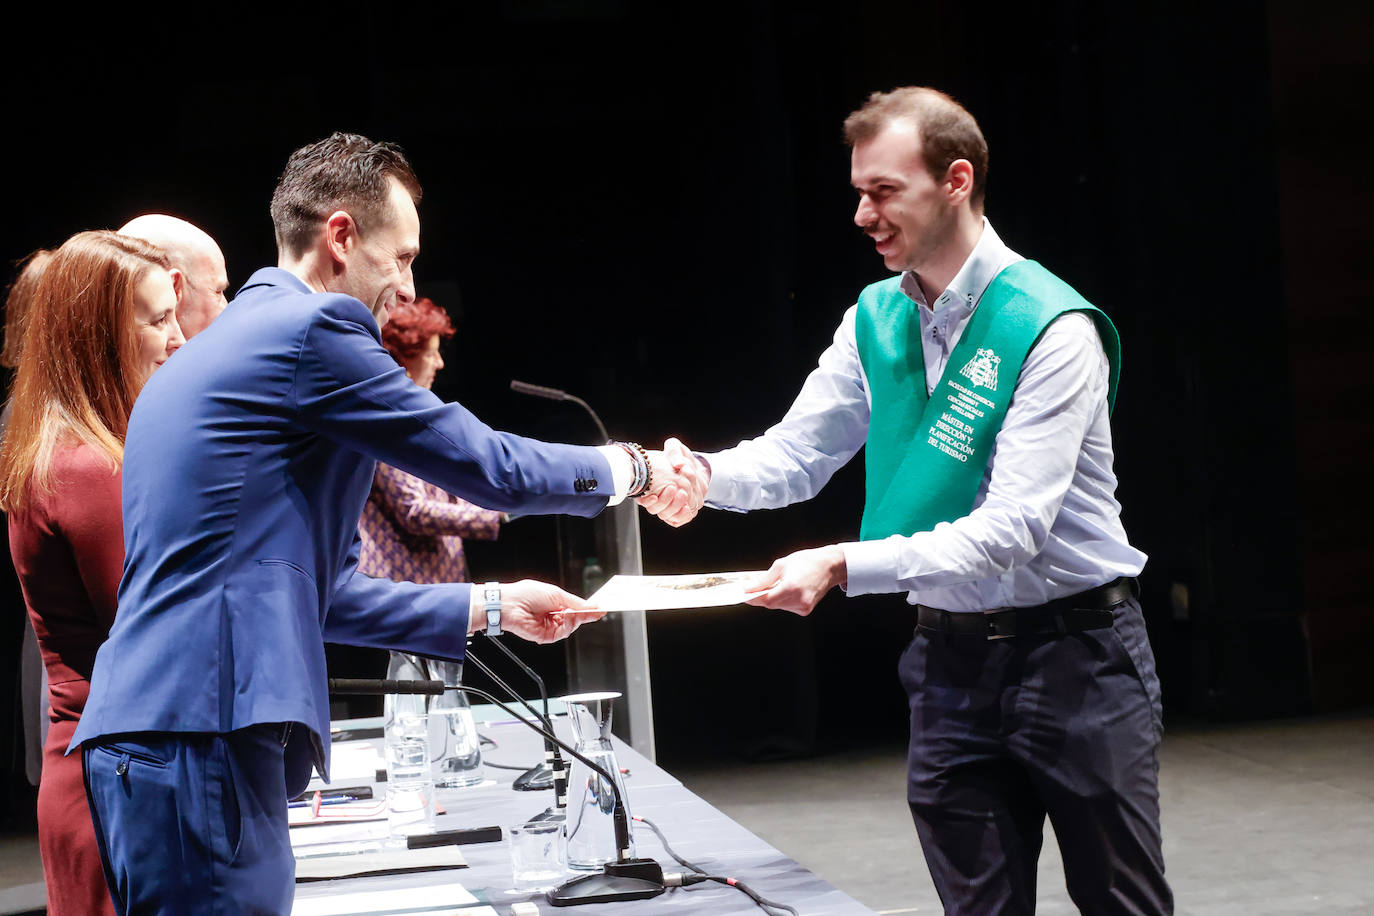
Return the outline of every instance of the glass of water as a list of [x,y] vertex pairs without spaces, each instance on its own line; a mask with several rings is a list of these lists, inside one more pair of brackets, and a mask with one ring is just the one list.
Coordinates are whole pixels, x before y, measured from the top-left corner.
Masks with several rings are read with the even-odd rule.
[[547,891],[561,883],[567,871],[567,851],[564,821],[535,821],[511,827],[507,831],[510,845],[514,886],[512,893],[522,894]]
[[[408,834],[433,832],[435,812],[433,776],[430,764],[429,729],[424,695],[390,694],[385,697],[384,712],[384,741],[387,770],[387,811],[391,837],[403,839]],[[408,656],[393,652],[389,675],[396,680],[417,679],[418,665]]]
[[[478,734],[471,709],[465,694],[459,690],[449,689],[442,695],[430,699],[428,710],[429,738],[434,784],[439,791],[466,787],[484,782],[484,774]],[[462,667],[459,663],[430,661],[431,676],[440,679],[451,688],[461,683]]]

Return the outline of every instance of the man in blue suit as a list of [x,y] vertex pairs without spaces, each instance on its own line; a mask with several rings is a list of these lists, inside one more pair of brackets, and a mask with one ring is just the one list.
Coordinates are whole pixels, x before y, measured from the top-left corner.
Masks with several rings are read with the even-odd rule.
[[497,597],[465,584],[419,586],[356,575],[358,521],[378,459],[489,508],[592,516],[614,502],[671,486],[671,465],[628,444],[596,448],[549,444],[494,431],[461,407],[412,384],[379,342],[389,307],[414,298],[411,268],[419,249],[419,184],[399,148],[339,133],[292,154],[271,201],[280,265],[254,274],[219,319],[153,376],[136,403],[127,434],[123,486],[126,559],[116,623],[95,664],[89,701],[72,745],[83,747],[88,793],[111,889],[119,912],[288,912],[293,897],[293,863],[287,833],[287,798],[304,790],[312,767],[329,772],[328,708],[323,643],[327,641],[462,657],[467,634],[481,626],[543,642],[561,638],[595,614],[578,598],[541,582],[501,585]]

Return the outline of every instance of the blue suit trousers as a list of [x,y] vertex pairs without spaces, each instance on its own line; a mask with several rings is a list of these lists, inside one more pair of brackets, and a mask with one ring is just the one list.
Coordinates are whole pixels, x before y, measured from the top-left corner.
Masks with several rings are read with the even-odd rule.
[[179,733],[144,733],[110,736],[83,747],[86,786],[106,877],[118,914],[289,914],[294,896],[294,864],[288,835],[287,796],[281,725],[260,725],[225,734]]
[[1131,600],[1115,608],[1113,627],[1075,633],[994,640],[918,629],[899,666],[910,702],[911,732],[908,760],[908,800],[926,860],[947,915],[1031,914],[1035,910],[1037,864],[1047,815],[1062,852],[1068,893],[1083,913],[1165,915],[1173,911],[1172,895],[1164,876],[1159,814],[1158,749],[1162,730],[1159,684],[1138,601]]

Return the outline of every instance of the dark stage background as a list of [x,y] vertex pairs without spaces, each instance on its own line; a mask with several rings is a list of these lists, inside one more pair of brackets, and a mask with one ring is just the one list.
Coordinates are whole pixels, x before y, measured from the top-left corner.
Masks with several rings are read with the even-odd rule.
[[[1123,336],[1125,374],[1115,421],[1124,524],[1151,560],[1142,583],[1170,713],[1226,718],[1297,714],[1374,703],[1364,658],[1374,630],[1363,572],[1370,560],[1368,296],[1360,279],[1371,190],[1355,178],[1368,160],[1369,16],[1349,4],[1190,5],[1184,18],[1157,6],[1053,2],[997,12],[961,2],[793,4],[748,0],[717,8],[593,0],[461,4],[444,20],[378,8],[331,27],[305,18],[192,26],[108,21],[48,24],[30,48],[4,56],[9,207],[0,255],[9,260],[86,228],[116,227],[137,212],[170,211],[201,225],[222,243],[233,286],[275,258],[267,202],[289,151],[339,128],[401,142],[425,185],[417,287],[451,310],[460,328],[436,388],[500,428],[585,442],[593,431],[573,410],[510,394],[512,377],[567,389],[595,404],[614,435],[656,444],[670,434],[708,451],[760,432],[782,414],[858,290],[886,272],[851,220],[854,203],[839,123],[871,90],[916,83],[944,87],[976,113],[992,146],[987,214],[1011,247],[1046,264],[1111,314]],[[660,755],[668,764],[699,753],[753,757],[820,752],[904,736],[905,703],[893,671],[914,619],[900,596],[845,599],[836,592],[808,619],[747,608],[651,617],[650,644]],[[862,499],[862,463],[856,460],[812,503],[744,517],[710,512],[680,531],[644,519],[644,558],[650,573],[760,567],[796,548],[854,538]],[[494,545],[472,545],[472,567],[481,578],[556,577],[553,521],[521,519]],[[527,650],[558,682],[562,649]],[[0,645],[18,644],[19,607],[11,600]]]

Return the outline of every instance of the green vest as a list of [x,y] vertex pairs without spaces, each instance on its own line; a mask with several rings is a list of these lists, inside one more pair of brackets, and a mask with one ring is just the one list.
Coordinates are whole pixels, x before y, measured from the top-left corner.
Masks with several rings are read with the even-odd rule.
[[1114,407],[1120,364],[1119,334],[1106,315],[1035,261],[1021,261],[1002,270],[987,288],[964,329],[932,394],[927,394],[918,306],[900,290],[900,276],[865,287],[859,298],[856,319],[857,347],[871,395],[872,408],[866,447],[866,496],[860,538],[869,540],[930,530],[939,523],[969,515],[1025,358],[1050,322],[1066,312],[1083,311],[1093,318],[1110,364],[1108,408]]

